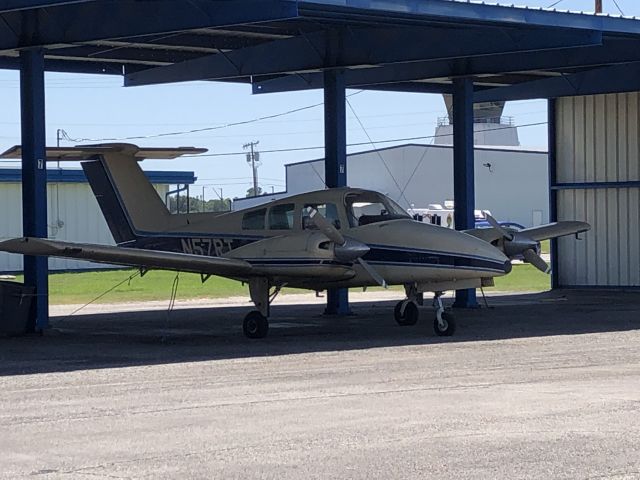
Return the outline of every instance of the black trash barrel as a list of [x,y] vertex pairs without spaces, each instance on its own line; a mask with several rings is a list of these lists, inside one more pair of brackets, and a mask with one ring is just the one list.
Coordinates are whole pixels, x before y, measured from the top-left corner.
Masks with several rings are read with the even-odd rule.
[[0,335],[21,335],[27,333],[27,330],[31,305],[35,288],[31,286],[27,286],[21,283],[8,281],[0,281]]

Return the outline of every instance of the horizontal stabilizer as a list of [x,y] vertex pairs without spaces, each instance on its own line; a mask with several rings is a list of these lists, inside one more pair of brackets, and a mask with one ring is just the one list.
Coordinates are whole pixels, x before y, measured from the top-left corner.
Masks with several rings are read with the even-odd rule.
[[[52,161],[80,161],[94,159],[100,156],[111,154],[122,154],[129,155],[137,161],[141,161],[145,159],[173,159],[185,155],[191,155],[205,153],[208,149],[191,147],[161,148],[155,148],[139,147],[133,144],[121,143],[104,143],[106,144],[88,145],[69,147],[47,147],[46,152],[47,160]],[[20,145],[17,145],[0,154],[1,159],[20,159],[22,156],[22,149]]]
[[79,259],[100,263],[116,264],[141,268],[170,270],[205,274],[209,275],[234,276],[241,277],[252,270],[251,265],[243,260],[178,253],[157,251],[102,245],[74,243],[61,241],[29,237],[12,239],[0,242],[0,251],[29,255],[61,257]]
[[526,228],[520,232],[535,241],[539,241],[570,235],[581,233],[590,230],[591,226],[587,222],[573,221],[562,221],[560,222],[552,223],[536,227]]

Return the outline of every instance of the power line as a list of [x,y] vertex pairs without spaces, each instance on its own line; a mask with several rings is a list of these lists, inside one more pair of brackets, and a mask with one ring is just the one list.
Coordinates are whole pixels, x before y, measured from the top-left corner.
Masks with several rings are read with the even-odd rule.
[[[324,105],[324,101],[319,103],[305,106],[279,113],[258,117],[253,119],[229,123],[221,125],[209,127],[194,129],[183,131],[169,132],[147,135],[143,135],[115,138],[101,138],[97,139],[83,138],[70,138],[69,141],[78,143],[89,142],[121,141],[128,140],[135,140],[156,138],[181,135],[201,132],[218,130],[235,126],[245,125],[296,113],[318,107]],[[347,97],[354,96],[365,91],[361,90],[348,95]]]
[[[374,141],[377,144],[383,144],[421,140],[432,139],[443,137],[451,137],[454,135],[452,134],[444,134],[425,136],[400,138]],[[306,147],[301,147],[281,149],[262,150],[262,153],[280,153],[319,150],[323,150],[325,146],[308,146]],[[246,155],[246,152],[223,152],[219,153],[204,154],[192,155],[185,155],[184,157],[196,158],[232,156],[239,155]],[[508,126],[485,130],[484,132],[496,131],[505,129],[520,128],[547,125],[546,121],[540,122],[518,125]],[[347,144],[347,147],[353,147],[369,145],[373,142],[368,141],[366,142],[359,142]]]
[[617,0],[613,0],[614,3],[616,7],[622,16],[625,16],[624,12],[623,12],[618,3]]
[[377,152],[379,158],[402,196],[409,205],[411,204],[406,197],[398,182],[392,172],[392,171],[383,157],[367,131],[363,123],[358,116],[349,99],[346,99],[346,102],[369,141],[369,142]]

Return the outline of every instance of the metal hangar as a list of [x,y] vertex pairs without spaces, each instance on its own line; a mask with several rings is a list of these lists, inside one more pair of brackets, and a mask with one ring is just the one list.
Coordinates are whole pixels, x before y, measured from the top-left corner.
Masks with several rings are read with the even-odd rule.
[[[115,241],[100,210],[99,206],[83,171],[79,169],[47,169],[47,234],[49,238],[72,241],[82,241],[103,244],[115,245]],[[21,196],[21,170],[16,168],[0,168],[0,203],[3,207],[0,213],[0,237],[14,236],[22,224],[22,208],[18,200]],[[193,172],[155,171],[145,171],[147,176],[162,199],[172,193],[171,185],[192,185],[197,180]],[[103,268],[107,266],[78,260],[59,258],[50,258],[48,262],[49,270],[70,270]],[[0,272],[17,272],[23,269],[22,259],[18,256],[1,252],[0,257]]]
[[[328,187],[345,185],[346,177],[345,88],[353,88],[453,94],[455,224],[461,229],[474,225],[473,102],[520,98],[550,98],[551,219],[575,215],[590,222],[594,210],[600,212],[597,198],[607,197],[610,211],[637,217],[638,159],[631,132],[634,124],[634,96],[623,93],[640,90],[640,22],[636,19],[446,0],[204,0],[143,2],[134,0],[5,0],[0,7],[0,68],[20,69],[23,161],[23,235],[43,237],[47,235],[46,200],[44,70],[122,75],[127,86],[194,80],[212,80],[248,83],[255,93],[324,88],[325,98],[325,178]],[[555,254],[554,285],[601,284],[639,285],[634,275],[609,275],[610,245],[618,244],[619,265],[633,260],[639,240],[637,231],[608,231],[578,246],[575,240],[567,240],[554,247],[555,252],[574,250],[598,273],[577,271],[570,257],[560,262]],[[42,258],[25,258],[25,281],[38,289],[35,313],[38,329],[47,328],[47,261]],[[331,292],[327,312],[345,312],[348,308],[346,292]],[[616,129],[604,135],[590,135],[593,119],[615,120]],[[456,305],[475,306],[475,291],[458,291]],[[622,147],[628,150],[627,164],[620,162]],[[583,113],[589,105],[597,116]],[[603,226],[598,219],[593,228],[598,232]]]

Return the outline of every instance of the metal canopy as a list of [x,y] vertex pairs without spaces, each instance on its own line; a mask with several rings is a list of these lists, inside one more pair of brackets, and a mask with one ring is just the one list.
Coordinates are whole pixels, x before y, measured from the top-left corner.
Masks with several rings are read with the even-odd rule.
[[[342,69],[346,87],[435,93],[452,92],[452,79],[471,76],[479,99],[528,98],[608,90],[605,67],[640,61],[640,23],[639,19],[445,0],[400,0],[390,1],[356,0],[192,0],[188,1],[158,0],[152,2],[132,0],[5,0],[0,8],[0,68],[20,68],[19,51],[31,47],[44,47],[46,70],[124,75],[126,86],[197,80],[215,80],[250,83],[255,93],[323,88],[325,70]],[[615,88],[636,88],[637,68],[631,68],[627,76],[623,66]],[[595,68],[603,74],[584,74]]]

